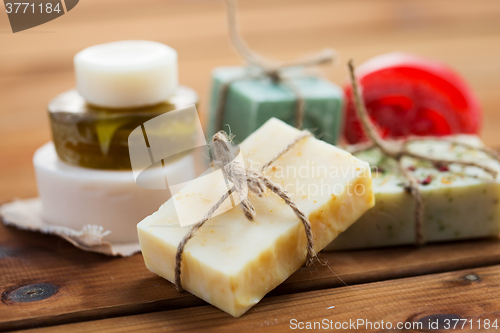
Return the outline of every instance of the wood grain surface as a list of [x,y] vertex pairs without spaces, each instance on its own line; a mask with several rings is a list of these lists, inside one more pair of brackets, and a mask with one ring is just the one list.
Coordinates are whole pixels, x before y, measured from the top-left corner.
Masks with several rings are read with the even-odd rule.
[[[251,309],[242,318],[233,318],[213,307],[207,306],[93,321],[33,330],[26,332],[132,332],[147,331],[178,332],[290,332],[297,323],[317,322],[322,323],[326,319],[328,325],[334,325],[338,322],[346,328],[340,331],[387,332],[411,332],[434,331],[429,323],[437,321],[442,332],[446,332],[446,320],[463,319],[468,322],[460,332],[490,332],[498,330],[492,328],[484,329],[484,321],[488,320],[492,323],[500,317],[500,304],[497,300],[500,296],[500,265],[473,269],[365,284],[264,298],[259,305]],[[398,323],[407,323],[416,329],[397,330]],[[357,328],[350,323],[359,320],[364,320],[364,324]],[[381,330],[382,318],[385,324]],[[478,319],[483,325],[480,329]],[[392,329],[387,329],[390,322]],[[462,328],[463,320],[458,327]]]
[[[235,319],[187,293],[179,294],[170,283],[147,271],[140,254],[127,258],[112,258],[79,250],[59,238],[5,227],[0,224],[0,331],[41,327],[38,331],[112,332],[214,330],[222,332],[251,331],[290,331],[289,320],[295,318],[302,321],[327,319],[338,321],[361,318],[376,321],[414,321],[438,318],[494,319],[499,317],[500,243],[497,239],[431,245],[420,248],[408,247],[320,254],[320,258],[329,263],[311,270],[301,269],[241,318]],[[211,70],[216,66],[241,64],[240,60],[228,42],[224,8],[220,0],[86,0],[80,2],[71,12],[55,20],[24,32],[12,34],[6,15],[0,5],[0,195],[0,202],[37,196],[36,185],[31,159],[36,149],[51,139],[46,106],[50,99],[74,86],[72,59],[75,53],[94,44],[127,39],[147,39],[166,43],[179,51],[180,83],[193,87],[200,93],[202,114],[206,113]],[[412,52],[445,62],[466,78],[482,102],[484,117],[482,135],[488,145],[500,148],[500,0],[240,0],[241,32],[252,48],[273,59],[286,61],[329,47],[335,48],[340,56],[335,65],[322,68],[324,75],[339,85],[346,81],[346,60],[353,57],[358,64],[376,55],[394,51]]]
[[[148,271],[140,254],[125,258],[113,258],[80,250],[59,238],[26,231],[0,225],[0,291],[2,295],[0,306],[0,331],[91,320],[150,312],[194,307],[207,304],[189,293],[178,293],[171,283]],[[320,253],[321,262],[316,262],[315,267],[308,269],[302,268],[272,292],[270,296],[284,295],[364,283],[491,265],[500,264],[500,239],[488,239],[483,240],[430,245],[423,247],[405,247],[358,251]],[[55,288],[55,293],[50,297],[20,302],[12,297],[21,291],[36,294],[41,292],[36,287],[41,284],[46,288]],[[230,316],[217,309],[224,316]]]
[[[36,196],[36,185],[31,161],[34,151],[51,138],[46,107],[50,99],[74,86],[72,60],[75,53],[94,44],[127,39],[147,39],[163,42],[177,49],[179,56],[180,81],[200,92],[202,113],[206,111],[211,69],[217,66],[242,63],[228,42],[224,8],[222,0],[151,0],[140,2],[129,0],[86,0],[80,2],[72,11],[53,21],[26,31],[12,34],[5,14],[0,11],[0,134],[0,202],[10,200],[14,197],[26,198]],[[406,51],[441,60],[454,68],[468,80],[483,104],[485,119],[482,133],[487,144],[500,148],[500,93],[500,2],[496,0],[263,0],[240,0],[241,31],[250,46],[270,58],[286,61],[329,47],[335,48],[340,56],[333,66],[323,68],[324,75],[340,85],[344,82],[347,74],[345,67],[347,59],[354,58],[358,64],[373,56],[392,51]]]

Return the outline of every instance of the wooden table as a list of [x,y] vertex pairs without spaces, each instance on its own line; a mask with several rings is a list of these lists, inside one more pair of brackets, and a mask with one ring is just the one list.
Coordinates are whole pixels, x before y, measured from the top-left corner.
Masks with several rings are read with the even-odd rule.
[[[328,320],[340,323],[362,319],[374,322],[420,322],[425,328],[430,320],[473,319],[473,330],[468,323],[464,331],[479,331],[477,320],[500,320],[500,240],[492,239],[430,245],[420,248],[408,247],[320,254],[328,264],[298,271],[241,318],[235,319],[187,293],[178,293],[170,283],[147,271],[140,254],[127,258],[113,258],[79,250],[59,238],[8,228],[1,225],[0,230],[0,331],[31,329],[35,331],[100,331],[134,332],[153,329],[167,331],[290,331],[292,319],[302,322]],[[31,161],[35,149],[51,139],[45,105],[55,95],[73,87],[72,55],[90,45],[122,39],[152,39],[168,44],[179,50],[180,82],[199,90],[202,100],[202,113],[207,103],[210,70],[215,66],[239,64],[239,60],[227,41],[223,5],[217,0],[152,0],[148,1],[116,0],[84,0],[69,13],[45,25],[20,33],[12,34],[5,14],[0,13],[0,192],[0,202],[36,196],[36,186]],[[375,55],[396,50],[409,51],[441,60],[451,65],[467,79],[482,101],[484,112],[483,139],[491,146],[500,147],[500,93],[500,3],[496,0],[370,0],[363,1],[247,0],[240,3],[242,33],[253,48],[276,59],[287,60],[330,46],[338,49],[341,59],[334,67],[324,69],[327,77],[341,84],[346,77],[345,62],[351,56],[359,63]]]

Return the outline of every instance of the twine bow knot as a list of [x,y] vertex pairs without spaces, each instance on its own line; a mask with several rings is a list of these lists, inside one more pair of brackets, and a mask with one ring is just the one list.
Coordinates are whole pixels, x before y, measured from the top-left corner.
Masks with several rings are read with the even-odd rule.
[[214,135],[213,139],[212,152],[214,159],[214,164],[220,167],[226,179],[233,184],[234,188],[240,199],[240,204],[245,216],[251,221],[253,221],[256,215],[255,209],[248,197],[248,192],[252,192],[259,196],[262,196],[265,190],[265,186],[258,174],[246,167],[243,160],[235,156],[231,148],[227,134],[223,130]]

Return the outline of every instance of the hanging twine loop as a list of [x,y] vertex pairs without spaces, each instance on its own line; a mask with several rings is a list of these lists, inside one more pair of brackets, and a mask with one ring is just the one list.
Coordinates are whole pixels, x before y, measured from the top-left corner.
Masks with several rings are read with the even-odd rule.
[[411,171],[403,166],[402,159],[408,157],[433,163],[435,165],[446,165],[455,164],[467,167],[476,167],[481,169],[488,173],[496,180],[498,173],[495,169],[473,162],[451,159],[440,159],[420,154],[413,152],[409,149],[409,145],[414,142],[439,141],[445,141],[457,146],[476,151],[482,152],[500,162],[499,154],[492,149],[485,147],[475,147],[468,144],[441,137],[415,137],[398,140],[385,140],[379,134],[374,123],[370,119],[365,105],[362,96],[358,82],[355,75],[355,70],[352,58],[348,63],[348,67],[352,88],[356,113],[370,142],[350,151],[356,153],[374,148],[379,148],[383,155],[393,159],[397,162],[400,172],[407,181],[406,191],[413,196],[415,203],[414,215],[415,227],[415,244],[420,245],[426,244],[423,232],[424,204],[418,180],[415,177]]
[[233,192],[237,193],[240,199],[240,206],[245,216],[248,220],[253,221],[256,216],[256,211],[247,194],[252,193],[260,197],[262,197],[267,188],[280,197],[288,205],[303,224],[307,242],[306,255],[306,266],[311,264],[315,256],[313,242],[313,236],[311,224],[305,213],[300,210],[288,194],[281,186],[271,181],[263,172],[266,169],[298,143],[304,139],[313,135],[307,131],[302,131],[300,135],[269,161],[261,167],[260,171],[255,171],[246,167],[243,160],[238,158],[233,153],[229,138],[225,132],[221,131],[212,136],[212,145],[213,163],[220,167],[225,177],[233,185],[209,210],[200,221],[193,225],[178,246],[175,258],[175,286],[179,291],[183,291],[181,279],[182,261],[185,246],[188,242],[196,233],[213,215],[226,199],[227,200]]
[[226,106],[227,94],[230,86],[233,82],[246,79],[257,79],[267,77],[275,84],[284,83],[292,91],[296,98],[295,127],[302,128],[305,112],[305,100],[299,88],[295,85],[291,79],[286,76],[284,72],[288,69],[293,68],[303,68],[317,66],[332,63],[335,58],[335,52],[331,49],[326,49],[312,56],[304,58],[288,63],[280,63],[271,61],[263,57],[250,49],[242,37],[238,30],[236,0],[225,0],[227,11],[228,26],[231,44],[245,61],[249,70],[245,75],[235,78],[223,84],[220,90],[216,112],[216,123],[219,129],[222,128]]

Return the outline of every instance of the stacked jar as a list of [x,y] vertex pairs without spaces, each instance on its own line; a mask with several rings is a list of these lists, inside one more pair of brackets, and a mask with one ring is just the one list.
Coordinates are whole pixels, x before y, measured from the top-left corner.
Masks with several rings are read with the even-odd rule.
[[[78,53],[74,59],[77,88],[60,94],[49,103],[48,108],[53,137],[53,141],[39,148],[35,154],[34,160],[38,189],[42,204],[42,217],[48,223],[72,228],[78,230],[88,224],[101,226],[110,233],[105,240],[117,243],[137,243],[136,224],[152,213],[172,195],[163,185],[153,189],[143,188],[137,185],[129,153],[129,137],[131,133],[156,117],[180,108],[197,105],[198,97],[195,91],[187,87],[178,85],[177,52],[164,44],[148,41],[122,41],[93,46]],[[169,175],[169,181],[178,179],[194,179],[196,172],[193,154],[186,152],[150,167],[147,177],[159,180],[166,171]],[[181,117],[157,133],[149,133],[168,145],[192,137],[199,128],[199,117]]]

